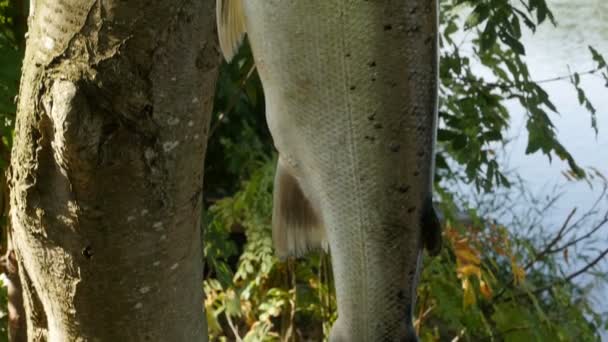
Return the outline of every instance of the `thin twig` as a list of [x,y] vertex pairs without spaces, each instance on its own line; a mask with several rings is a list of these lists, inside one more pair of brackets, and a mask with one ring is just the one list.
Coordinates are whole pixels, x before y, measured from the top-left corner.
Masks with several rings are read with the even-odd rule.
[[575,228],[573,227],[578,227],[580,223],[581,223],[589,217],[598,213],[598,208],[602,202],[606,197],[606,195],[608,191],[608,183],[604,183],[603,188],[601,193],[596,199],[594,203],[590,209],[575,222],[573,223],[566,233],[567,234]]
[[225,314],[227,321],[234,335],[237,342],[242,342],[242,338],[240,336],[238,332],[238,330],[233,323],[231,319],[229,314],[226,311]]
[[[512,81],[508,80],[501,82],[487,82],[483,83],[478,79],[472,79],[469,77],[457,77],[460,81],[469,83],[473,85],[477,85],[478,83],[487,87],[494,88],[500,88],[504,90],[511,88],[506,85],[514,83]],[[537,80],[531,80],[527,83],[533,83],[538,84],[547,83],[571,79],[574,75],[574,72],[569,74],[545,79]],[[581,72],[577,74],[581,76],[587,75],[591,75],[601,70],[602,69],[595,68]]]
[[[417,334],[419,335],[422,324],[426,318],[431,313],[434,308],[435,310],[435,305],[430,305],[424,312],[420,312],[418,317],[414,322],[414,326]],[[427,297],[425,299],[429,297],[427,295]],[[421,307],[422,311],[423,307]]]
[[[533,295],[537,295],[552,288],[557,285],[569,282],[581,275],[585,273],[598,264],[602,259],[608,255],[608,248],[603,251],[594,259],[585,266],[562,279],[557,280],[553,283],[543,287],[535,289],[532,293]],[[525,294],[519,294],[524,295]]]
[[[546,79],[535,81],[535,83],[545,83],[559,81],[569,79],[571,79],[573,75],[574,77],[574,73],[570,73],[569,75],[565,75]],[[593,74],[600,70],[599,68],[596,68],[585,71],[577,73],[581,76],[586,75]]]
[[[583,237],[577,238],[572,241],[568,242],[564,245],[556,248],[552,248],[558,243],[570,232],[573,226],[575,227],[579,225],[583,220],[591,215],[604,197],[606,190],[604,186],[604,190],[592,206],[590,210],[585,213],[578,219],[574,223],[570,223],[576,211],[575,207],[569,214],[556,235],[544,248],[541,252],[535,254],[532,260],[524,266],[524,270],[528,270],[537,262],[545,256],[559,252],[581,241],[590,237],[598,231],[604,224],[608,223],[608,212],[600,222],[587,233]],[[494,297],[492,301],[498,301],[514,283],[514,279],[511,279],[508,284],[501,288]],[[572,280],[567,277],[561,280],[566,282]]]
[[527,270],[549,253],[549,252],[563,237],[564,231],[569,227],[569,223],[572,218],[575,214],[577,210],[576,206],[568,215],[558,232],[555,236],[545,247],[542,251],[538,253],[524,266],[524,270]]
[[552,254],[560,252],[590,237],[603,227],[607,222],[608,224],[608,211],[604,217],[603,217],[601,221],[600,221],[588,232],[582,236],[574,239],[567,243],[557,248],[548,251],[549,254]]

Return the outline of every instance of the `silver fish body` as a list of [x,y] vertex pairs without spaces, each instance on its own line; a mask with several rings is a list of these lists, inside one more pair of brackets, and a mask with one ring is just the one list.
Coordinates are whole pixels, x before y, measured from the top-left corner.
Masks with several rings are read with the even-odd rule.
[[[241,7],[232,11],[243,16],[242,29],[246,30],[265,93],[267,119],[279,156],[274,202],[273,233],[278,255],[301,254],[309,249],[329,245],[338,300],[338,319],[332,328],[330,341],[411,341],[416,339],[412,321],[423,244],[435,252],[440,244],[440,233],[431,202],[437,113],[438,61],[437,25],[437,0],[244,0],[236,0]],[[224,34],[223,49],[229,56],[236,44]],[[224,3],[224,10],[218,8],[218,23],[227,22],[226,0],[217,0]]]

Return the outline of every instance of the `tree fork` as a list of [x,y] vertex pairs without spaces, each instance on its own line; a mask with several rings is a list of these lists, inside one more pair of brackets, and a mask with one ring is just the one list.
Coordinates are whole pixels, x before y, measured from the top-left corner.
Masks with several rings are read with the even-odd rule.
[[203,163],[219,60],[214,32],[214,2],[210,0],[158,1],[36,0],[33,5],[19,98],[15,140],[11,164],[11,236],[23,289],[28,341],[204,341],[207,335],[203,305],[200,224]]

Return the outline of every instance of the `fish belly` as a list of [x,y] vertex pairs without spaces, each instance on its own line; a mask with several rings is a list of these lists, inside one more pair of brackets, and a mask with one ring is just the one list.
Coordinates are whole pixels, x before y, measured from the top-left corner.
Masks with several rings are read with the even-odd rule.
[[416,284],[420,267],[423,233],[422,222],[431,204],[437,98],[437,0],[368,1],[360,0],[244,0],[247,33],[265,93],[268,123],[282,164],[294,178],[324,228],[330,251],[338,301],[338,319],[332,329],[330,341],[415,341],[412,320]]

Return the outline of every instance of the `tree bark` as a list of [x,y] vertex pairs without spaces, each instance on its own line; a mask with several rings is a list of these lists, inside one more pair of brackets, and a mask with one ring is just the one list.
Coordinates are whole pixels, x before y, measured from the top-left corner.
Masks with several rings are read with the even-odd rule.
[[11,169],[11,237],[17,259],[26,315],[27,341],[207,341],[203,302],[200,224],[203,163],[219,60],[214,32],[213,0],[146,1],[142,0],[35,0],[33,5],[21,84]]

